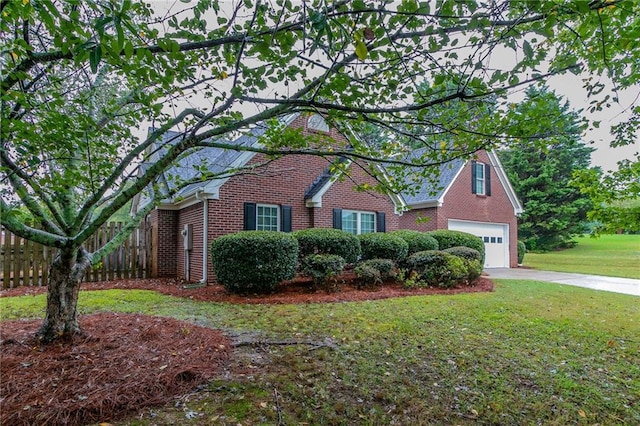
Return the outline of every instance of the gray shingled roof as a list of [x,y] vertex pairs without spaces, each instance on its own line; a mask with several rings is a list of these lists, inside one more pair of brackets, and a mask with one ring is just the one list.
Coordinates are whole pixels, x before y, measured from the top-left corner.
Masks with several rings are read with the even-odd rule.
[[[168,169],[164,172],[162,178],[169,188],[175,187],[176,178],[184,181],[192,179],[199,174],[198,166],[206,166],[207,170],[214,174],[223,172],[232,166],[244,152],[220,148],[206,147],[195,150],[179,159]],[[182,140],[184,136],[180,132],[166,131],[161,137],[151,148],[152,154],[147,163],[140,166],[143,171],[151,164],[166,153],[167,145],[174,144]],[[267,129],[265,125],[257,125],[248,132],[232,142],[220,138],[218,142],[242,146],[250,146],[255,144],[258,138],[264,134]],[[173,198],[185,197],[191,195],[196,189],[206,185],[207,181],[190,184],[181,189]],[[145,205],[149,200],[148,190],[144,192],[140,201],[140,206]]]
[[[403,193],[402,195],[405,201],[408,205],[436,201],[441,197],[453,181],[459,171],[465,165],[465,160],[459,158],[450,161],[440,166],[438,181],[436,184],[428,179],[423,179],[419,185],[415,193]],[[420,149],[412,152],[409,158],[418,158],[423,155],[425,149]]]

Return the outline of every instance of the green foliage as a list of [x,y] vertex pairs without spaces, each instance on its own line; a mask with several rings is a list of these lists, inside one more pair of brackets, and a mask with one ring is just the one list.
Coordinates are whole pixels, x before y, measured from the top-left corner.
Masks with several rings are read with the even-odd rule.
[[394,262],[389,259],[385,259],[376,258],[372,259],[366,260],[359,264],[364,265],[370,266],[374,268],[379,271],[383,280],[389,279],[394,277]]
[[314,283],[314,287],[324,289],[327,291],[335,291],[336,289],[335,285],[331,281],[331,279],[342,272],[345,265],[345,261],[341,256],[333,254],[315,254],[304,257],[302,261],[302,270],[304,274],[312,278]]
[[299,244],[299,251],[301,259],[314,254],[333,254],[341,256],[347,263],[355,263],[358,259],[361,252],[360,241],[356,236],[348,232],[337,229],[313,228],[297,231],[293,233]]
[[481,277],[483,270],[484,270],[483,265],[479,260],[472,259],[472,260],[467,259],[463,259],[466,267],[467,273],[466,281],[468,285],[473,285],[476,280]]
[[408,246],[408,256],[419,251],[432,250],[438,250],[439,248],[437,240],[427,233],[418,231],[408,230],[397,230],[390,233],[390,234],[398,236],[407,242]]
[[540,129],[536,126],[531,132],[546,131],[545,145],[541,146],[531,145],[527,139],[522,139],[510,149],[500,152],[500,157],[516,193],[523,204],[524,211],[518,220],[518,231],[519,237],[531,251],[547,251],[574,245],[573,237],[585,233],[587,214],[593,204],[577,187],[569,184],[574,174],[589,169],[590,156],[594,149],[585,145],[580,139],[585,126],[577,112],[570,110],[568,103],[551,91],[543,88],[528,90],[526,99],[512,109],[520,116],[528,117],[532,120],[544,113],[549,117],[547,121],[548,129]]
[[459,246],[471,248],[477,250],[481,255],[481,263],[484,264],[485,254],[485,247],[481,238],[471,234],[459,231],[449,230],[436,230],[434,231],[430,231],[428,234],[437,240],[439,245],[439,249],[442,250],[454,247],[459,247]]
[[360,241],[362,252],[362,260],[375,259],[390,259],[395,262],[401,261],[406,258],[408,251],[408,245],[406,241],[398,236],[388,233],[370,233],[358,235]]
[[407,262],[413,272],[417,275],[416,280],[428,287],[451,288],[457,286],[467,278],[468,274],[467,268],[463,259],[459,257],[444,251],[431,250],[415,253],[408,258]]
[[358,278],[358,288],[375,288],[382,284],[382,277],[380,271],[371,265],[363,262],[354,267],[354,273]]
[[[605,173],[597,169],[578,170],[574,172],[573,183],[580,189],[581,193],[590,198],[593,208],[587,214],[588,219],[597,223],[596,227],[593,231],[594,235],[605,233],[630,232],[636,233],[640,232],[640,154],[636,154],[635,162],[628,159],[618,162],[618,170]],[[640,107],[635,114],[640,115]]]
[[452,254],[467,260],[474,260],[481,261],[482,257],[479,251],[475,249],[464,246],[456,246],[441,250],[443,251]]
[[524,260],[525,255],[527,251],[527,249],[526,245],[523,241],[519,240],[518,239],[517,246],[517,261],[518,265],[522,265]]
[[230,292],[242,294],[251,293],[265,293],[272,292],[277,284],[284,280],[292,279],[295,273],[298,256],[298,242],[291,234],[272,231],[243,231],[233,234],[225,235],[214,240],[211,245],[211,259],[217,280],[221,284]]
[[442,250],[445,252],[457,256],[463,260],[467,271],[467,275],[466,280],[468,284],[471,284],[481,276],[483,270],[482,255],[476,250],[468,247],[460,246],[456,246]]

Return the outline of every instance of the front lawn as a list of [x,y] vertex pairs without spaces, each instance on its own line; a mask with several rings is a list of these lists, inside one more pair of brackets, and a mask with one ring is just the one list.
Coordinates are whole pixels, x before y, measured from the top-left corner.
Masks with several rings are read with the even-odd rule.
[[524,260],[524,266],[542,270],[578,273],[640,279],[640,235],[603,235],[598,238],[582,237],[577,239],[578,243],[574,248],[545,253],[526,253]]
[[[417,296],[362,302],[288,305],[244,305],[202,302],[136,290],[114,290],[81,292],[80,308],[83,313],[103,311],[132,312],[168,316],[226,330],[240,340],[248,339],[256,344],[238,347],[230,373],[211,382],[204,390],[187,396],[163,408],[148,409],[120,425],[184,424],[312,424],[316,425],[389,424],[640,424],[640,305],[637,297],[532,281],[501,280],[494,292],[440,296]],[[0,299],[0,318],[40,317],[44,309],[44,295]]]

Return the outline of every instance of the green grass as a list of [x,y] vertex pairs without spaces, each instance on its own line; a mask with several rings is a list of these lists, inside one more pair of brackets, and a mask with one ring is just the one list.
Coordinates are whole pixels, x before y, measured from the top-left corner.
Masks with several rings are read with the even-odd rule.
[[577,247],[559,251],[544,253],[526,253],[523,265],[537,269],[562,272],[569,272],[640,279],[640,235],[603,235],[598,238],[583,237],[578,239]]
[[[208,303],[170,297],[147,291],[121,290],[81,292],[80,309],[83,313],[102,311],[135,312],[179,318],[237,333],[252,333],[264,339],[296,339],[334,342],[335,347],[314,348],[307,345],[284,346],[264,345],[250,357],[237,356],[247,375],[215,380],[203,392],[172,405],[147,411],[119,425],[185,424],[310,424],[314,425],[449,424],[537,424],[554,425],[577,424],[640,424],[640,303],[637,297],[532,281],[501,280],[493,293],[463,294],[452,296],[421,296],[352,303],[292,305],[237,305]],[[42,317],[45,301],[44,295],[0,299],[0,319]],[[197,413],[195,420],[187,420],[184,413]]]

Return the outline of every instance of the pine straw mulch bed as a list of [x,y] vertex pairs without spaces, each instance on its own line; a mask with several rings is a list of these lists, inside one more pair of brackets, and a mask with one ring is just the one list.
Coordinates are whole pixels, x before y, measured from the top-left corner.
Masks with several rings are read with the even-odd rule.
[[[82,425],[122,418],[146,407],[163,405],[199,386],[221,373],[227,367],[234,343],[219,331],[172,319],[133,314],[100,313],[80,316],[80,322],[86,335],[44,346],[33,337],[42,320],[0,322],[0,425]],[[407,290],[396,284],[387,283],[377,290],[358,290],[348,283],[353,277],[346,276],[340,291],[336,293],[312,292],[307,279],[298,279],[281,285],[274,294],[259,296],[241,296],[228,294],[222,286],[214,285],[187,289],[183,281],[167,279],[141,279],[81,284],[83,290],[124,289],[145,289],[194,300],[246,304],[316,303],[371,300],[402,296],[493,291],[493,282],[483,276],[473,285],[446,290],[438,289],[421,289]],[[24,287],[0,291],[0,297],[42,294],[47,288]]]

